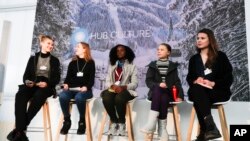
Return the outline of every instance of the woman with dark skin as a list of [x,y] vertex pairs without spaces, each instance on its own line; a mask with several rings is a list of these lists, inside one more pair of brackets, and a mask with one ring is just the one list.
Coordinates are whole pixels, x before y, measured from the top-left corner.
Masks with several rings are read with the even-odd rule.
[[197,39],[196,43],[197,49],[197,54],[193,55],[189,61],[188,74],[186,79],[189,85],[188,95],[190,100],[193,101],[193,105],[196,111],[200,126],[200,132],[197,137],[196,141],[203,141],[215,139],[221,137],[221,135],[214,122],[211,112],[211,107],[213,103],[218,102],[226,101],[230,99],[231,94],[230,87],[233,81],[232,67],[225,53],[219,51],[217,42],[214,35],[213,31],[205,28],[199,31],[197,35]]
[[[102,97],[104,106],[111,120],[111,126],[109,130],[108,134],[113,135],[119,135],[124,136],[125,134],[125,127],[126,129],[125,120],[126,106],[127,102],[133,99],[137,96],[135,89],[136,89],[138,84],[137,75],[137,71],[136,66],[132,63],[135,57],[135,55],[132,50],[128,47],[124,45],[119,44],[111,49],[109,56],[110,60],[109,59],[110,63],[106,80],[106,87],[107,89],[102,92],[101,97]],[[116,114],[117,112],[118,116]]]

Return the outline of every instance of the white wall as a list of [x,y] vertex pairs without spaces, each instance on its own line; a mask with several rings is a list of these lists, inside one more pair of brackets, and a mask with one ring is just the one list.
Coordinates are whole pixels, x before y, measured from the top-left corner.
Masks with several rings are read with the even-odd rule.
[[11,22],[11,26],[9,42],[7,60],[7,66],[5,66],[5,75],[4,92],[5,96],[14,96],[16,91],[17,91],[17,85],[22,83],[22,78],[24,70],[25,70],[26,64],[30,55],[33,31],[35,16],[36,4],[36,0],[1,0],[0,3],[0,18]]
[[[21,83],[24,70],[26,66],[25,66],[30,55],[31,43],[33,31],[35,15],[35,10],[36,0],[0,0],[0,18],[10,21],[12,26],[10,33],[9,49],[8,58],[6,69],[6,73],[5,82],[4,92],[5,96],[14,96],[17,89],[17,85]],[[250,104],[247,102],[232,102],[225,106],[226,115],[227,115],[228,124],[250,124]],[[143,114],[145,117],[147,113],[146,106],[149,110],[149,104],[142,100],[136,102],[133,108],[133,121],[139,121],[134,124],[134,130],[136,139],[143,140],[139,129],[145,122],[147,118],[140,118]],[[191,109],[191,105],[184,103],[179,106],[181,114],[181,126],[182,130],[183,140],[186,140],[186,133],[189,120],[189,116]],[[249,55],[250,47],[250,9],[246,7],[250,7],[250,1],[245,0],[246,14],[246,22],[248,37],[247,35],[248,47],[248,58],[250,61],[250,53]],[[96,113],[92,113],[92,126],[97,127],[94,132],[96,138],[96,133],[98,133],[100,117],[95,119],[97,113],[101,113],[103,109],[99,107],[103,105],[96,104],[91,111]],[[218,122],[218,114],[214,112],[216,122]],[[169,131],[173,129],[172,127],[168,127]],[[56,120],[57,119],[52,119],[52,122]],[[248,63],[249,69],[250,67],[250,63]],[[137,116],[139,112],[141,116]],[[50,111],[56,110],[54,108]],[[56,108],[58,111],[58,107]]]

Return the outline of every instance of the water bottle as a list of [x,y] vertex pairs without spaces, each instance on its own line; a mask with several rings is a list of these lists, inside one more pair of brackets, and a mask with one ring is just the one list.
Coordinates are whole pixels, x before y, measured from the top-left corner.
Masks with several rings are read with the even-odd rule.
[[173,85],[172,90],[173,100],[176,101],[177,97],[177,89],[175,85]]

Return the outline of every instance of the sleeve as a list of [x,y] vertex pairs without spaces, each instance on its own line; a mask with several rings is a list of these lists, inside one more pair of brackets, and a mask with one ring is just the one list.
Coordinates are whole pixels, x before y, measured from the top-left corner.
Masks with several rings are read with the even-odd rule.
[[132,70],[131,80],[129,84],[127,84],[127,89],[130,90],[135,90],[136,89],[138,85],[137,70],[136,66],[134,64]]
[[184,99],[183,89],[182,86],[181,81],[178,75],[178,70],[176,67],[176,70],[174,72],[175,83],[173,84],[177,87],[178,91],[178,97]]
[[53,87],[57,85],[60,81],[61,70],[60,67],[60,63],[58,59],[54,57],[55,63],[54,61],[52,68],[53,66],[53,69],[51,73],[52,73],[52,75],[50,79],[49,80],[49,85]]
[[111,78],[112,76],[112,68],[110,64],[108,67],[108,71],[107,76],[105,82],[105,86],[106,88],[110,88],[113,83],[111,79],[113,78]]
[[90,89],[92,88],[94,84],[95,74],[95,62],[93,61],[91,61],[90,66],[89,80],[87,86],[86,86],[88,90],[92,90]]
[[69,86],[70,82],[71,77],[72,79],[73,66],[73,62],[71,61],[68,66],[66,77],[64,81],[64,84],[68,84]]
[[220,58],[222,59],[219,62],[218,66],[220,70],[220,72],[218,76],[215,80],[215,84],[214,88],[220,88],[218,87],[222,88],[223,87],[230,88],[230,87],[233,82],[233,77],[232,70],[233,72],[232,66],[227,56],[225,55],[227,54],[221,53],[219,57]]
[[33,79],[35,78],[32,78],[32,74],[33,72],[32,71],[32,67],[34,70],[34,61],[35,57],[33,56],[32,55],[29,59],[27,64],[26,67],[23,77],[23,83],[25,83],[25,80],[29,80],[34,81]]
[[195,66],[194,57],[192,57],[189,61],[188,69],[188,73],[186,79],[189,85],[189,86],[193,85],[193,83],[197,78],[199,76],[196,75]]
[[146,80],[145,81],[148,88],[151,89],[156,85],[159,85],[159,83],[154,81],[155,79],[155,71],[150,67],[149,66],[146,74]]

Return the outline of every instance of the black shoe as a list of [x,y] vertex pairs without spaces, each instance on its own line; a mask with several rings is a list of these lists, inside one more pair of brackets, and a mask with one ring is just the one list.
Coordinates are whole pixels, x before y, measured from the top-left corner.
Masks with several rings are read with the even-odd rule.
[[205,140],[210,140],[214,139],[222,137],[221,136],[221,135],[218,129],[215,124],[213,119],[211,115],[207,116],[206,116],[204,120],[206,125]]
[[11,141],[29,141],[27,136],[26,135],[23,131],[17,131],[14,137]]
[[85,134],[86,129],[86,125],[85,122],[80,122],[79,120],[78,125],[77,134],[80,135]]
[[205,131],[201,130],[200,131],[200,132],[195,141],[206,141],[205,138]]
[[69,120],[70,121],[65,120],[63,123],[63,126],[60,132],[60,133],[64,135],[67,134],[68,134],[68,130],[70,129],[71,125],[71,121]]
[[15,130],[17,129],[13,129],[7,136],[7,139],[10,141],[12,141],[14,138],[17,131]]

